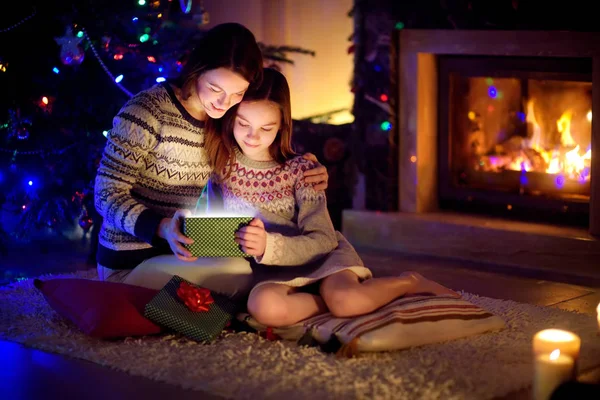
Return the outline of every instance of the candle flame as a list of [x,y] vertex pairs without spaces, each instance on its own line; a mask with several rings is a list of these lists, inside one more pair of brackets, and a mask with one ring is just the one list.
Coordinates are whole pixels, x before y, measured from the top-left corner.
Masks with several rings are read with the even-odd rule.
[[576,340],[576,335],[570,332],[558,329],[547,329],[538,333],[539,337],[544,340],[556,342],[568,342]]
[[560,355],[560,350],[558,349],[554,349],[556,350],[552,351],[549,357],[550,357],[550,360],[557,360]]

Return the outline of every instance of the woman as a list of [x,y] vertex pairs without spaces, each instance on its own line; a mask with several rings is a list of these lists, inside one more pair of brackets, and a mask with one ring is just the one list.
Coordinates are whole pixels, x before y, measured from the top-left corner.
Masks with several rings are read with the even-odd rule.
[[[99,279],[109,281],[125,281],[128,275],[143,263],[160,263],[165,272],[172,261],[174,274],[184,265],[189,269],[197,261],[182,244],[192,242],[180,232],[180,218],[193,209],[212,171],[204,143],[204,125],[208,118],[220,119],[228,109],[241,101],[250,84],[259,83],[262,77],[263,59],[253,34],[241,24],[227,23],[216,26],[206,33],[192,52],[179,77],[175,80],[158,84],[137,94],[124,105],[114,119],[95,182],[95,206],[103,218],[97,257]],[[311,170],[311,179],[317,190],[327,188],[327,172],[323,166]],[[314,160],[314,155],[305,156]],[[246,268],[240,263],[237,268]]]

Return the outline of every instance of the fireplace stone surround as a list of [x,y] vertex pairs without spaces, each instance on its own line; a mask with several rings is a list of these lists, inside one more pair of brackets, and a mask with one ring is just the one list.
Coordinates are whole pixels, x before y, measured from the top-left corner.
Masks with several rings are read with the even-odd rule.
[[501,56],[520,57],[566,57],[589,58],[592,62],[592,115],[600,115],[600,33],[552,31],[400,30],[395,37],[392,52],[397,74],[391,79],[397,89],[396,101],[390,104],[397,106],[394,128],[398,130],[396,147],[398,163],[398,211],[388,212],[357,210],[343,210],[342,231],[355,246],[391,250],[407,253],[466,260],[516,268],[530,272],[543,271],[549,275],[566,276],[600,284],[600,124],[592,122],[592,157],[589,212],[589,224],[584,228],[529,222],[448,211],[439,209],[438,126],[438,59],[440,55]]

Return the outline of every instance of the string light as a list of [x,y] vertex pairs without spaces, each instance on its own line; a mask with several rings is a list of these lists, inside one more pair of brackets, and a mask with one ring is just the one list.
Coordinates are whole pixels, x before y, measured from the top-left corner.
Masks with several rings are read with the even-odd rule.
[[61,71],[56,67],[53,67],[52,71],[56,74],[57,74]]
[[37,12],[36,8],[34,6],[31,14],[18,22],[6,28],[0,29],[0,33],[4,33],[12,30],[16,28],[35,16]]
[[117,83],[113,74],[109,71],[107,67],[100,57],[87,32],[83,27],[82,30],[86,39],[89,44],[91,50],[105,72],[113,81],[115,81],[118,87],[126,94],[131,98],[134,95],[124,87],[118,82]]
[[67,146],[61,149],[53,150],[40,150],[24,151],[20,151],[12,149],[6,149],[0,148],[0,153],[11,153],[13,157],[13,160],[19,155],[23,156],[24,155],[28,156],[33,155],[42,155],[42,157],[46,155],[55,154],[61,155],[70,149],[77,145],[77,142]]
[[191,10],[192,6],[192,0],[179,0],[181,11],[185,13],[185,14],[189,14]]

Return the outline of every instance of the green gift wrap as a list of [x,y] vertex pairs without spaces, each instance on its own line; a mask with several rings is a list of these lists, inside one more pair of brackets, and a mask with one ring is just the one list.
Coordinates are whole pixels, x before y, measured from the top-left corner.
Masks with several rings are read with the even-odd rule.
[[192,339],[202,342],[209,342],[214,340],[229,323],[236,313],[238,305],[228,297],[193,284],[180,277],[175,275],[145,307],[144,316],[159,325],[170,328]]
[[184,246],[196,257],[251,257],[242,251],[240,247],[235,241],[235,233],[243,226],[247,225],[253,218],[248,216],[238,217],[213,217],[203,216],[201,217],[187,217],[183,219],[182,232],[187,236],[195,240],[193,244]]

